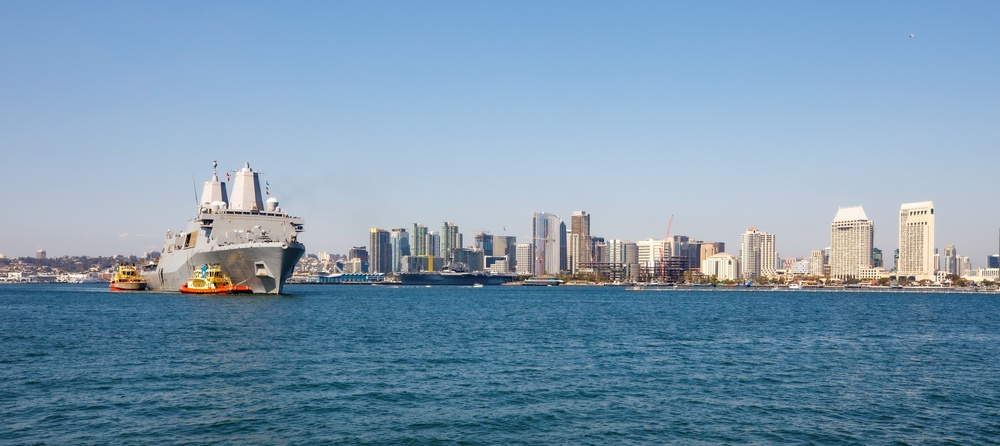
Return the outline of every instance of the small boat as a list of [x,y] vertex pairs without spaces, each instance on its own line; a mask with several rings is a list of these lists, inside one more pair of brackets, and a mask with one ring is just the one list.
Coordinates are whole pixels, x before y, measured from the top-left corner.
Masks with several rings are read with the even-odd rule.
[[135,266],[130,265],[120,264],[110,283],[109,288],[115,291],[140,291],[147,289],[147,283],[144,277],[139,274]]
[[252,289],[248,286],[244,285],[234,285],[229,277],[221,271],[220,265],[216,264],[214,265],[203,265],[200,269],[196,269],[190,279],[180,287],[180,292],[188,294],[248,294],[252,293]]
[[471,286],[474,288],[482,288],[484,285],[480,283],[475,283]]

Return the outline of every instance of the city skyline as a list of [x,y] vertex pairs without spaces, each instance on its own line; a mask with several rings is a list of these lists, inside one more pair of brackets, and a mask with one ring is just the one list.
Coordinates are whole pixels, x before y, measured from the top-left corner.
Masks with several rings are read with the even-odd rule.
[[409,3],[188,4],[94,4],[10,2],[0,5],[0,54],[5,60],[0,93],[0,181],[8,195],[0,254],[25,258],[44,248],[50,256],[135,254],[160,249],[165,231],[181,229],[196,210],[189,181],[202,184],[217,159],[221,175],[248,163],[261,172],[284,210],[306,221],[301,238],[310,252],[342,252],[367,243],[368,230],[453,221],[470,234],[482,231],[531,240],[531,212],[547,211],[568,221],[576,209],[591,213],[590,234],[631,241],[663,237],[674,214],[673,233],[726,243],[731,252],[748,226],[776,234],[779,256],[804,258],[830,244],[829,225],[839,206],[862,205],[875,226],[874,244],[892,261],[900,203],[934,201],[937,249],[952,245],[978,267],[997,251],[1000,208],[991,201],[1000,107],[999,4],[942,4],[889,1],[875,4],[719,3]]

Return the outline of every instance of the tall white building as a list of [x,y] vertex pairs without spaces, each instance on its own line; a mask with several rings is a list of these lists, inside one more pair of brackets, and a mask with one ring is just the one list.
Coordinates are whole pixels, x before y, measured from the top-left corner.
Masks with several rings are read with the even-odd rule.
[[530,275],[534,274],[533,265],[534,267],[533,254],[533,245],[529,243],[519,243],[515,245],[515,266],[517,274]]
[[899,230],[899,255],[895,273],[900,276],[913,277],[917,280],[934,280],[936,267],[935,262],[934,241],[935,223],[934,207],[932,201],[920,202],[903,204],[900,209]]
[[840,208],[831,224],[831,246],[830,259],[831,277],[842,280],[849,278],[860,278],[860,270],[873,267],[872,262],[874,224],[868,218],[861,206]]
[[740,238],[740,264],[743,280],[751,280],[758,277],[767,277],[776,275],[777,256],[776,252],[775,235],[761,231],[756,228],[749,228]]
[[824,272],[824,255],[822,250],[813,250],[810,255],[809,262],[809,274],[815,276],[823,276]]
[[648,239],[637,241],[636,243],[638,251],[638,262],[642,267],[649,268],[653,268],[657,266],[664,253],[665,240],[659,240],[648,238]]
[[709,256],[702,262],[701,269],[702,273],[708,276],[714,276],[719,280],[739,280],[741,276],[739,258],[731,254],[725,253],[720,253]]

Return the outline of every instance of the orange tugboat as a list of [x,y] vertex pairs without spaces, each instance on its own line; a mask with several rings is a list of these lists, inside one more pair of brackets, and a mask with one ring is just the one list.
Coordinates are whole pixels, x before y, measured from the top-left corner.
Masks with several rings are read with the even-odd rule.
[[120,264],[118,270],[114,275],[110,283],[109,288],[114,291],[138,291],[145,290],[147,286],[146,280],[137,271],[135,266]]
[[249,294],[253,292],[249,286],[241,285],[234,285],[229,277],[221,271],[220,265],[217,264],[213,265],[203,265],[200,269],[196,270],[189,280],[180,287],[180,292],[188,294]]

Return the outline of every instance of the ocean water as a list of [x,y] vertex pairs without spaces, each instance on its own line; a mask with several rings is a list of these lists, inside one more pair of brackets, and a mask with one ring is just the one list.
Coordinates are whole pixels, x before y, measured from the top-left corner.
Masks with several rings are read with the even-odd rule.
[[871,444],[1000,444],[1000,295],[692,291],[634,292],[608,287],[397,288],[382,286],[288,286],[289,296],[194,297],[180,294],[110,293],[101,285],[0,285],[0,444]]

